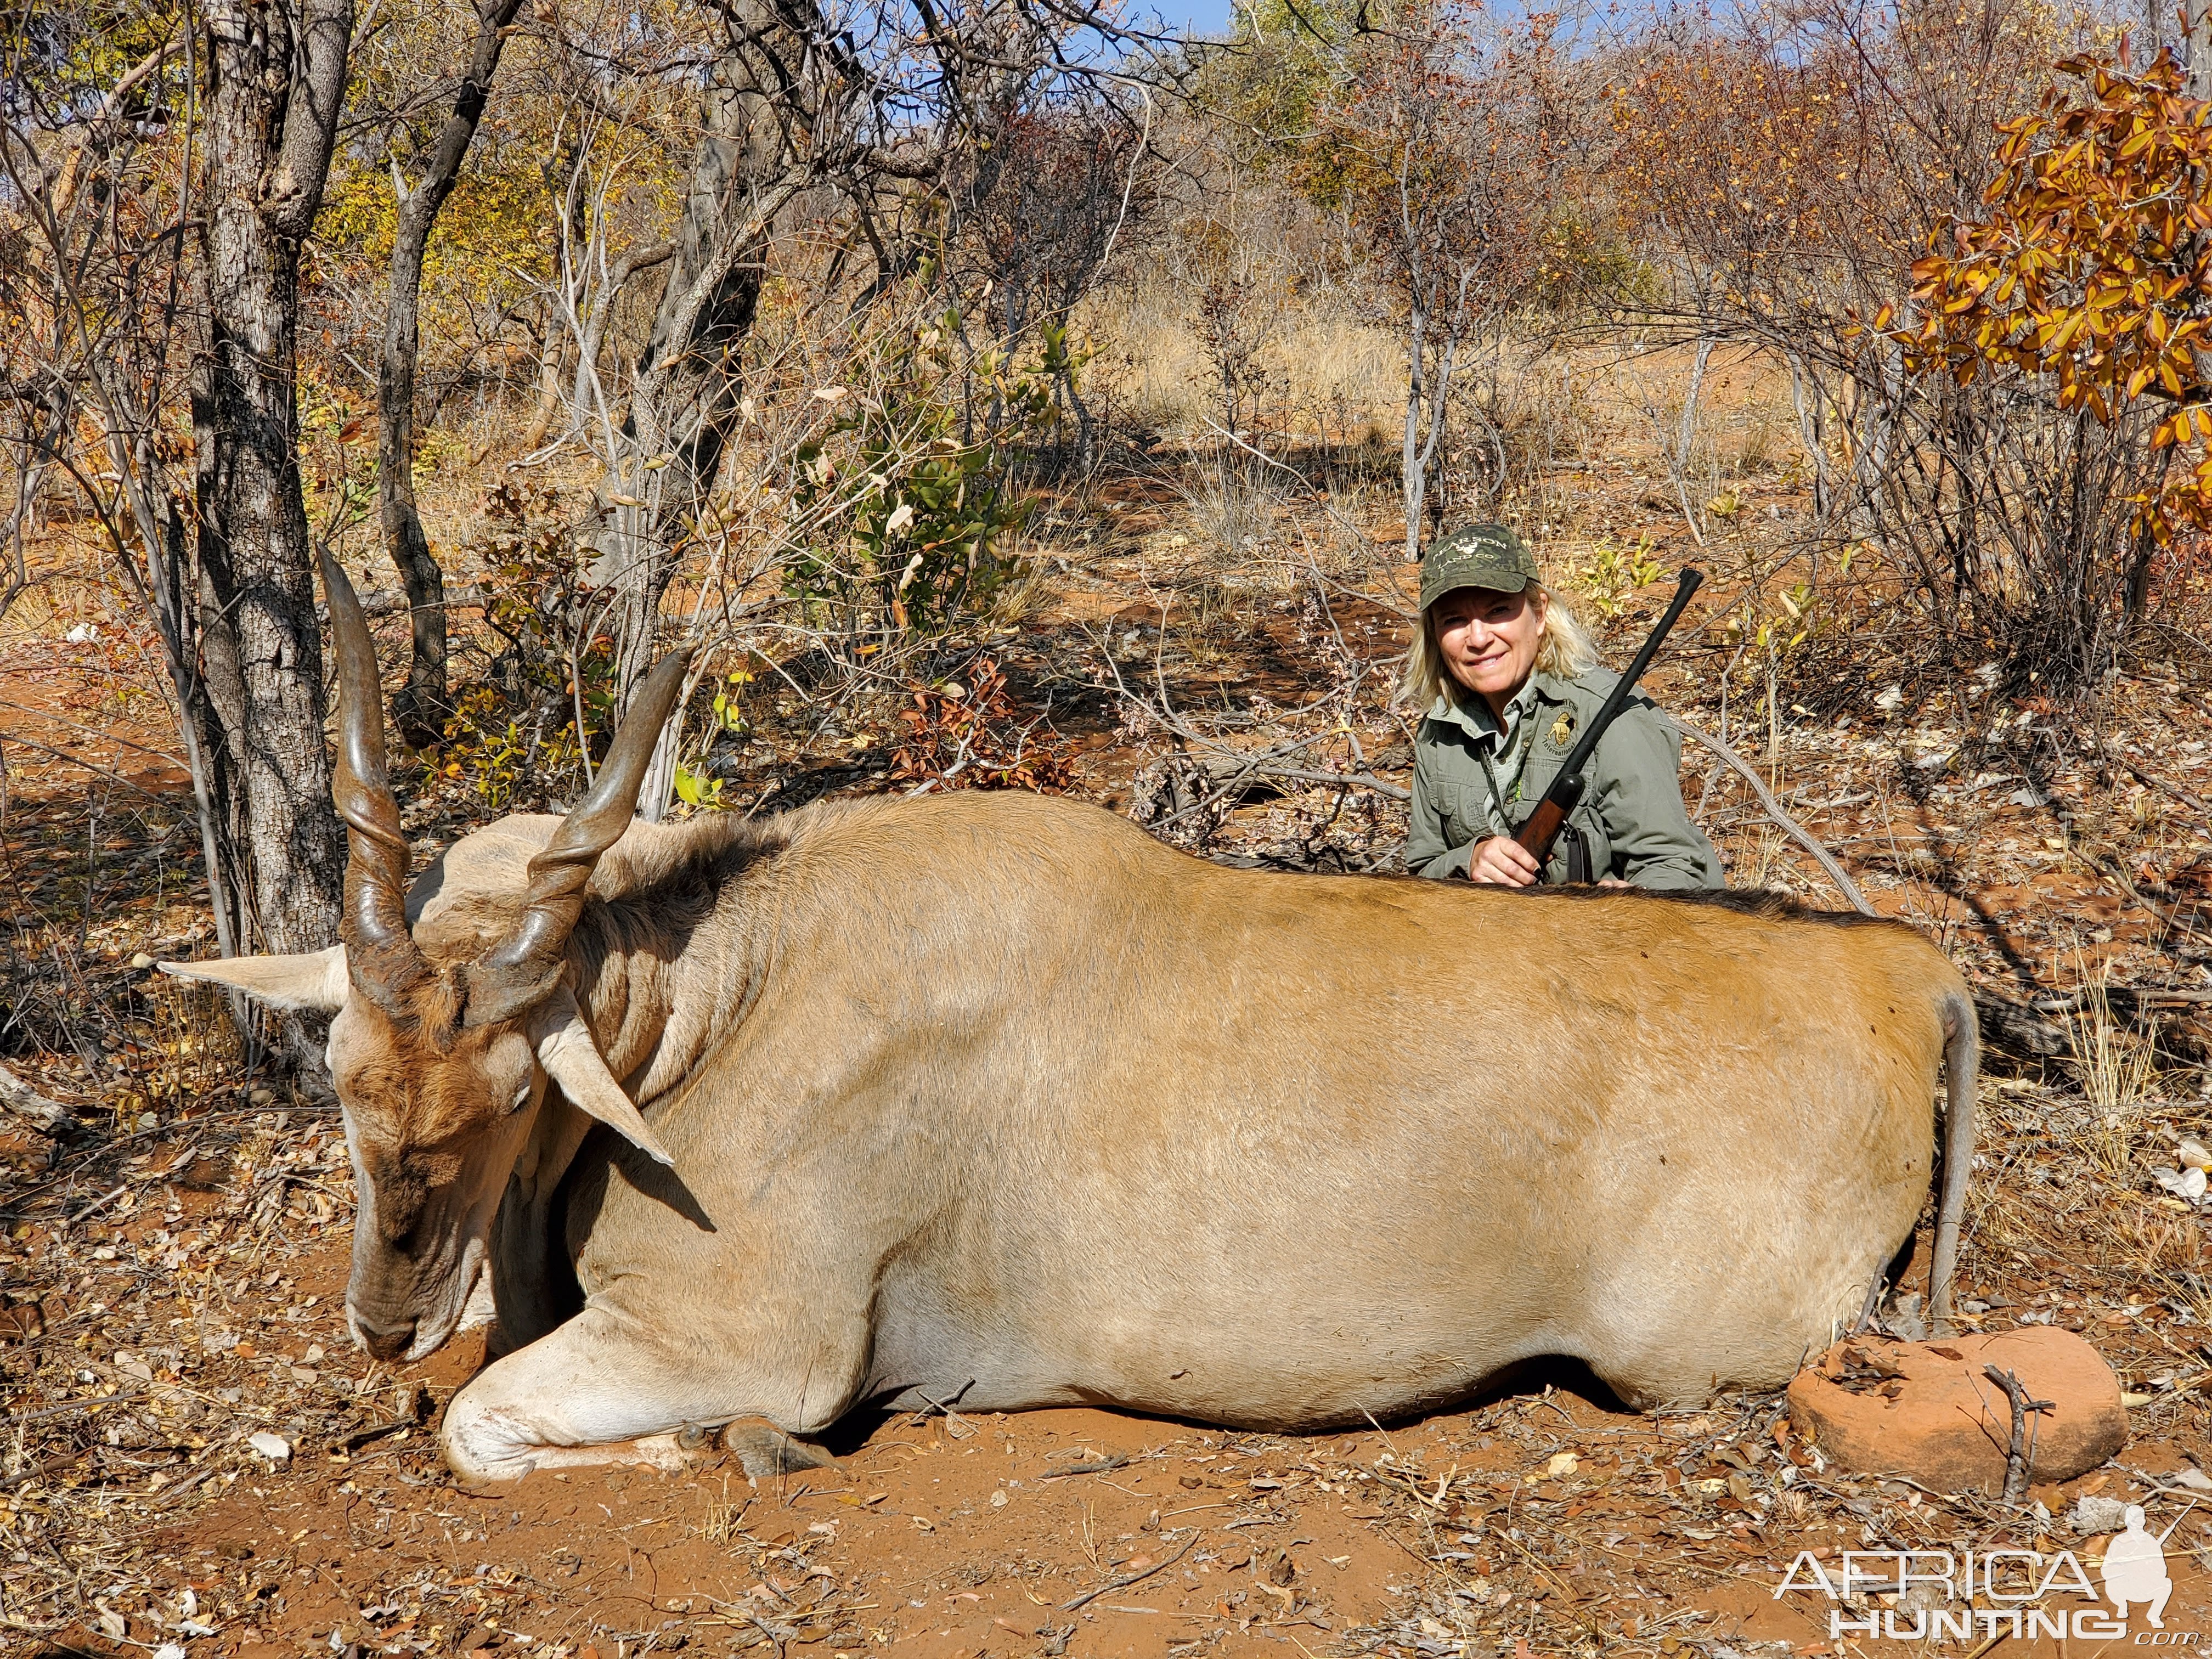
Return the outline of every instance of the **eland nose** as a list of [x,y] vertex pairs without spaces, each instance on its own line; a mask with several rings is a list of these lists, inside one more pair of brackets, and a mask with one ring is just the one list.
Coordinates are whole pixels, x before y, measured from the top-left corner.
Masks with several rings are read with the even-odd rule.
[[391,1324],[382,1324],[349,1307],[348,1317],[357,1340],[373,1358],[384,1361],[401,1358],[410,1348],[416,1333],[416,1321],[410,1319]]

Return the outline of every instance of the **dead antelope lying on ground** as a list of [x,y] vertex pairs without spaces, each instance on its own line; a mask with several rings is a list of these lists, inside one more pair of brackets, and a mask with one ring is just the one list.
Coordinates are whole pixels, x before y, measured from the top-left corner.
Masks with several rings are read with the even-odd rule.
[[714,816],[667,828],[631,823],[635,791],[681,670],[655,673],[584,803],[566,818],[515,816],[461,842],[413,885],[385,771],[374,648],[342,573],[328,570],[344,704],[337,800],[352,833],[343,945],[315,956],[168,966],[287,1006],[324,1009],[360,1197],[348,1318],[372,1353],[417,1359],[448,1338],[488,1263],[504,1353],[453,1400],[442,1431],[452,1468],[472,1481],[607,1460],[675,1463],[714,1426],[764,1417],[782,1457],[863,1401],[1005,1409],[1083,1402],[1278,1431],[1339,1425],[1447,1406],[1519,1359],[1574,1355],[1632,1404],[1703,1398],[1717,1385],[1775,1386],[1850,1320],[1912,1229],[1930,1179],[1938,1073],[1950,1100],[1934,1274],[1948,1296],[1970,1152],[1978,1039],[1966,988],[1939,951],[1906,927],[1623,891],[1539,896],[1465,885],[1232,872],[1179,854],[1097,808],[1033,797],[958,795],[816,805],[765,823]]

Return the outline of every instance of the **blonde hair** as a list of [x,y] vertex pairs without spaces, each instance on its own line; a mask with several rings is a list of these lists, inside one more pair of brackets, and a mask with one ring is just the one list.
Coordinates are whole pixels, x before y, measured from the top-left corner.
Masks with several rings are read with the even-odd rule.
[[[1532,582],[1525,592],[1540,598],[1544,608],[1543,632],[1539,643],[1535,668],[1559,679],[1576,679],[1601,665],[1593,632],[1562,594],[1543,584]],[[1462,690],[1450,678],[1436,641],[1432,606],[1423,612],[1407,658],[1396,699],[1424,714],[1440,696],[1457,702]]]

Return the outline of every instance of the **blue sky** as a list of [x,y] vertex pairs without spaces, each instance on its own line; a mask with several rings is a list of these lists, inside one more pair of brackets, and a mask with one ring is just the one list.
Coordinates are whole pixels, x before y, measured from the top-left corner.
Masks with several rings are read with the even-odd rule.
[[1161,14],[1173,27],[1188,25],[1201,33],[1219,34],[1228,31],[1231,13],[1230,0],[1153,0]]

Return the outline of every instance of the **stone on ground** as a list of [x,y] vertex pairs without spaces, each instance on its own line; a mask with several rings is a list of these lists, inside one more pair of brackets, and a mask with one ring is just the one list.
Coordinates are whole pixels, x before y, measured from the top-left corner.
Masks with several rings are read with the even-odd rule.
[[1984,1374],[1988,1365],[2015,1374],[2032,1400],[2051,1402],[2052,1410],[2028,1415],[2031,1480],[2039,1484],[2069,1480],[2103,1463],[2123,1448],[2129,1431],[2118,1379],[2097,1352],[2075,1333],[2047,1327],[1920,1342],[1863,1337],[1839,1342],[1792,1382],[1788,1395],[1792,1423],[1829,1461],[1861,1473],[1904,1475],[1940,1492],[2002,1491],[2011,1437],[2011,1410],[2005,1391]]

